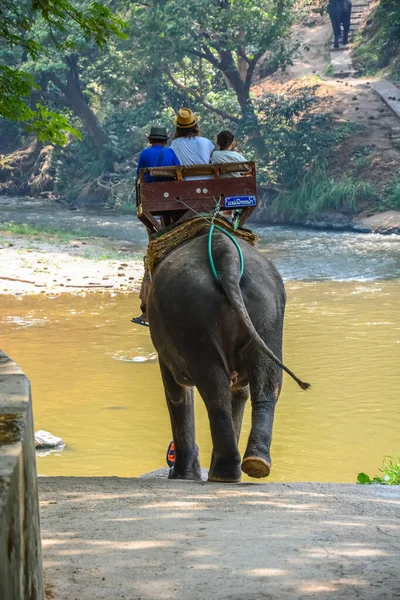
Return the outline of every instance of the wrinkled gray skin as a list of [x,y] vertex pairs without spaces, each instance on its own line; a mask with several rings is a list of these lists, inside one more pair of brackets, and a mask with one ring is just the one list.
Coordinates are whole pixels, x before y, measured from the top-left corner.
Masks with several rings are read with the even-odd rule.
[[208,259],[207,235],[201,235],[171,252],[156,269],[148,301],[148,312],[151,336],[157,352],[169,411],[176,452],[175,465],[170,474],[170,478],[201,480],[201,475],[196,446],[193,399],[193,386],[197,387],[205,403],[208,412],[213,445],[213,452],[209,474],[209,481],[237,482],[241,476],[241,461],[238,446],[244,408],[250,392],[252,405],[252,425],[242,466],[242,470],[253,477],[264,477],[269,474],[271,462],[270,447],[275,406],[281,389],[282,370],[261,348],[252,324],[260,336],[277,357],[281,360],[285,293],[282,279],[272,263],[254,248],[238,239],[245,259],[245,270],[239,286],[239,255],[233,243],[223,234],[215,232],[213,238],[213,254],[220,281],[215,282]]
[[339,38],[341,34],[341,26],[343,26],[343,45],[347,45],[350,27],[352,4],[350,0],[329,0],[327,11],[330,17],[334,36],[334,47],[339,49]]

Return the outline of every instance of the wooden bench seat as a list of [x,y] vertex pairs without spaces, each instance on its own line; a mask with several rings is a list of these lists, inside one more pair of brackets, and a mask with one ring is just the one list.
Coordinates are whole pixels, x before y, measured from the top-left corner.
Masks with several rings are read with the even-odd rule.
[[[136,188],[137,213],[138,217],[145,225],[150,232],[159,231],[172,223],[181,222],[201,212],[210,213],[219,200],[221,209],[227,208],[224,203],[226,198],[250,198],[253,205],[243,205],[240,221],[241,226],[254,210],[257,196],[256,176],[254,161],[244,163],[232,163],[148,168],[140,170]],[[155,177],[167,177],[166,181],[145,182],[145,174]],[[196,179],[186,179],[186,177],[196,177]]]

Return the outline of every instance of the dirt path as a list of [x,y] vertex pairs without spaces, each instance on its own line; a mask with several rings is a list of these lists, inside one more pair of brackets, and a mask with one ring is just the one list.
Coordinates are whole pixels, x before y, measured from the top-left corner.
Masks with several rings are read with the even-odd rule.
[[294,84],[301,87],[320,83],[318,95],[325,100],[323,109],[332,111],[339,123],[356,123],[361,129],[348,138],[339,146],[336,158],[331,166],[339,177],[344,172],[374,184],[381,188],[397,175],[400,162],[400,147],[393,134],[400,126],[400,121],[396,116],[372,89],[373,78],[333,78],[326,74],[330,64],[329,52],[332,32],[328,16],[320,17],[316,15],[312,28],[303,24],[294,27],[293,38],[301,44],[298,55],[284,73],[278,73],[271,77],[261,81],[253,87],[253,91],[257,96],[265,92],[283,93]]
[[301,600],[311,598],[322,600],[393,600],[400,597],[399,561],[400,541],[400,487],[329,484],[249,484],[229,485],[151,480],[108,478],[39,478],[41,518],[48,597],[60,600]]

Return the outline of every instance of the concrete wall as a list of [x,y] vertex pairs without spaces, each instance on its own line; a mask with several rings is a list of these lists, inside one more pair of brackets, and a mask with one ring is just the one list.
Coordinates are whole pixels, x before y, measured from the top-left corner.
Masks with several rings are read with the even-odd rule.
[[44,600],[42,571],[42,560],[34,437],[30,387],[29,382],[18,366],[0,351],[0,600]]

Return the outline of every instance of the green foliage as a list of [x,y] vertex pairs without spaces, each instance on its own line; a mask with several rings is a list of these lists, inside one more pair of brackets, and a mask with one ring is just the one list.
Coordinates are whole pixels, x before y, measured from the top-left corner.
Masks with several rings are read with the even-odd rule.
[[277,50],[281,54],[280,41],[286,34],[293,18],[292,13],[293,0],[243,0],[239,2],[228,2],[216,0],[188,0],[183,3],[177,0],[165,0],[165,1],[140,4],[133,8],[132,28],[135,34],[140,36],[140,44],[144,43],[146,56],[157,61],[180,60],[188,55],[195,56],[202,54],[204,59],[212,63],[218,52],[235,52],[247,49],[250,61],[261,49]]
[[358,211],[361,203],[374,202],[379,199],[379,192],[370,184],[344,175],[337,179],[330,175],[325,170],[321,169],[305,176],[302,182],[289,193],[280,193],[273,199],[270,209],[270,213],[273,218],[289,220],[293,222],[297,222],[325,211],[338,211],[354,213]]
[[357,37],[354,49],[352,55],[357,65],[357,68],[364,74],[373,74],[386,67],[390,67],[390,75],[395,79],[400,80],[400,61],[399,57],[400,41],[400,4],[398,0],[381,0],[376,10],[370,23],[364,31]]
[[[177,0],[167,0],[163,2],[151,2],[145,5],[134,5],[131,19],[132,37],[135,41],[138,57],[152,68],[157,68],[160,76],[158,81],[167,78],[193,102],[197,101],[216,110],[208,94],[226,90],[225,79],[237,95],[237,112],[230,113],[224,109],[227,117],[235,121],[240,117],[254,116],[250,92],[251,81],[256,65],[266,54],[267,70],[270,74],[287,65],[296,47],[285,41],[294,18],[293,0],[248,0],[237,2],[214,0],[188,0],[184,3]],[[246,72],[245,76],[240,75],[242,66]],[[219,109],[216,113],[224,116]]]
[[310,13],[316,15],[326,15],[326,10],[327,4],[326,0],[297,0],[296,4],[296,8],[300,15],[306,18],[310,19]]
[[67,240],[72,239],[76,239],[76,237],[86,238],[92,235],[88,232],[74,229],[65,231],[57,227],[45,224],[32,225],[30,224],[19,224],[12,222],[0,222],[0,230],[7,233],[20,234],[30,236],[40,236],[44,234],[58,237],[59,238]]
[[325,69],[324,70],[324,75],[328,77],[332,77],[332,79],[335,75],[334,69],[332,63],[329,63]]
[[56,35],[67,32],[67,23],[76,23],[82,32],[86,39],[93,39],[98,45],[105,45],[111,35],[123,36],[123,30],[125,23],[107,7],[96,2],[92,2],[80,9],[68,0],[34,0],[30,3],[24,0],[12,0],[8,3],[3,2],[0,36],[5,46],[14,47],[22,47],[32,58],[36,58],[43,51],[43,47],[39,44],[35,38],[34,26],[38,17],[42,19],[53,39],[56,46],[61,45]]
[[71,203],[75,202],[85,184],[94,179],[100,176],[104,168],[104,160],[100,159],[93,151],[93,147],[88,136],[84,134],[81,143],[74,140],[64,148],[58,148],[55,153],[54,157],[55,171],[56,169],[54,190],[56,194],[68,202]]
[[385,457],[382,467],[378,469],[382,474],[382,476],[375,476],[371,479],[368,475],[362,472],[358,474],[357,483],[362,484],[372,484],[395,485],[400,485],[400,455],[397,459],[393,459],[390,457]]
[[[266,94],[255,103],[258,119],[258,129],[263,139],[266,150],[262,160],[258,161],[258,176],[261,185],[271,185],[287,189],[291,189],[299,184],[305,174],[324,164],[329,155],[340,142],[353,132],[359,130],[359,126],[351,123],[335,126],[330,114],[315,111],[319,101],[316,93],[318,85],[311,86],[298,89],[294,88],[287,91],[284,95]],[[238,126],[237,134],[244,140],[244,154],[249,158],[255,158],[253,141],[254,137],[254,124],[243,123]]]
[[[51,57],[50,46],[53,53],[56,49],[61,52],[74,47],[73,41],[68,39],[67,30],[76,27],[87,40],[91,39],[100,46],[104,46],[111,35],[126,36],[123,32],[124,22],[107,7],[95,2],[91,2],[79,9],[67,0],[33,0],[32,4],[24,0],[12,0],[2,4],[0,31],[0,116],[8,119],[26,124],[28,131],[39,135],[42,140],[48,139],[54,143],[64,144],[68,134],[79,135],[76,129],[70,126],[66,117],[52,112],[41,102],[31,103],[30,96],[40,89],[30,73],[21,68],[21,63],[32,61],[38,63],[41,56]],[[19,56],[23,60],[16,64]],[[49,43],[44,43],[46,36]]]
[[35,107],[28,106],[27,101],[31,94],[33,89],[38,89],[38,86],[30,75],[17,69],[13,69],[5,65],[0,65],[0,114],[2,117],[12,121],[26,123],[26,130],[30,133],[36,133],[41,141],[48,139],[55,143],[63,145],[66,141],[66,132],[71,133],[80,138],[80,133],[74,128],[70,126],[67,118],[62,115],[50,111],[47,107],[40,103],[36,103]]
[[400,179],[394,179],[387,184],[384,188],[381,201],[380,201],[378,206],[379,210],[400,210]]

